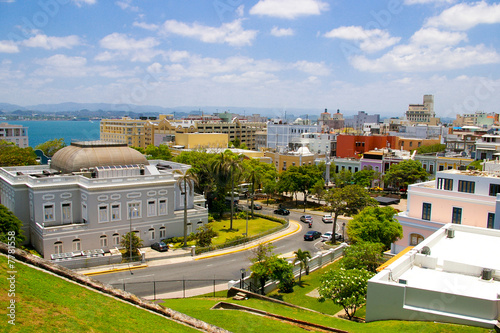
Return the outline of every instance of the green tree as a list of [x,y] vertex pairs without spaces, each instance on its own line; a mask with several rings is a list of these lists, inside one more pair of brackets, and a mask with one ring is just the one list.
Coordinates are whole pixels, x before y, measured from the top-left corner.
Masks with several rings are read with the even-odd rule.
[[467,166],[468,171],[469,170],[482,170],[482,166],[483,160],[476,160],[472,162]]
[[14,143],[2,140],[0,143],[0,167],[7,166],[19,166],[34,165],[38,164],[36,155],[31,147],[24,148],[20,148],[16,145]]
[[418,148],[417,149],[417,154],[424,154],[429,153],[442,152],[446,150],[446,144],[436,144],[432,145],[422,146]]
[[338,270],[331,270],[321,276],[318,291],[320,296],[319,301],[323,302],[327,300],[332,300],[334,304],[342,306],[350,321],[352,319],[358,309],[366,303],[367,287],[367,282],[374,274],[365,270],[356,269],[346,270],[342,268]]
[[311,255],[309,251],[302,251],[301,249],[297,249],[299,250],[292,252],[295,256],[293,263],[294,264],[298,262],[299,264],[299,283],[301,280],[301,274],[303,269],[305,269],[307,274],[309,270],[308,263],[309,259],[311,259]]
[[375,273],[377,268],[383,261],[383,256],[382,252],[384,248],[384,245],[379,243],[361,242],[353,244],[345,249],[343,258],[341,260],[341,264],[344,269],[348,270],[356,268],[359,269],[365,269],[371,272]]
[[270,263],[271,274],[271,278],[275,280],[279,281],[278,286],[280,292],[287,293],[293,292],[294,281],[293,270],[293,265],[283,258],[280,258],[276,256],[273,256]]
[[59,139],[50,140],[40,144],[35,147],[35,149],[39,149],[42,150],[45,155],[49,157],[53,156],[57,151],[65,147],[66,147],[66,145],[63,138],[59,138]]
[[354,180],[353,179],[353,175],[351,171],[344,169],[343,169],[338,173],[333,175],[336,176],[333,179],[336,186],[337,187],[343,187],[347,185],[353,184]]
[[187,245],[187,208],[188,210],[187,196],[193,192],[193,189],[196,178],[191,169],[183,171],[178,169],[173,172],[181,175],[177,179],[177,184],[181,191],[181,193],[184,197],[184,223],[183,231],[184,241],[183,246],[186,247]]
[[347,226],[347,233],[350,239],[353,243],[364,242],[380,243],[384,245],[384,250],[389,249],[392,243],[403,237],[402,227],[394,216],[396,212],[392,207],[380,207],[367,207],[364,209],[349,222]]
[[163,160],[172,160],[172,155],[170,150],[167,145],[163,144],[162,144],[158,146],[152,145],[147,146],[144,152],[148,157],[148,159]]
[[[138,235],[134,232],[128,232],[127,234],[123,235],[120,241],[120,244],[123,249],[122,256],[126,258],[130,258],[130,251],[132,252],[132,256],[133,256],[137,255],[138,249],[142,247],[143,246],[143,242]],[[132,248],[131,246],[132,243]]]
[[273,257],[272,251],[275,247],[270,243],[265,244],[261,243],[252,250],[252,256],[249,260],[253,263],[250,267],[252,274],[251,276],[258,280],[261,288],[261,294],[264,295],[265,294],[264,289],[266,281],[270,278],[272,273],[271,266],[272,257]]
[[328,190],[325,199],[329,205],[329,210],[334,217],[332,234],[335,235],[337,224],[338,215],[352,216],[358,213],[367,206],[373,206],[377,205],[377,202],[369,196],[368,192],[362,187],[358,185],[348,185],[342,188],[333,188]]
[[209,223],[199,227],[197,230],[198,231],[195,235],[196,243],[197,246],[201,247],[205,247],[211,245],[212,241],[212,238],[218,236],[218,233],[212,229],[212,225],[213,224]]
[[372,169],[362,170],[354,173],[353,178],[354,184],[367,188],[371,187],[372,183],[375,178],[375,171]]
[[324,179],[319,179],[313,186],[311,190],[311,194],[312,192],[315,196],[316,194],[318,204],[319,204],[321,199],[322,199],[325,194],[325,183]]
[[4,205],[0,204],[0,241],[6,244],[11,244],[16,246],[14,247],[19,247],[25,239],[24,233],[22,229],[22,222],[8,209]]
[[411,160],[406,160],[397,164],[393,164],[385,174],[384,178],[384,182],[392,187],[401,188],[401,187],[406,189],[409,185],[413,184],[419,181],[423,181],[427,179],[428,174],[422,166],[419,161]]

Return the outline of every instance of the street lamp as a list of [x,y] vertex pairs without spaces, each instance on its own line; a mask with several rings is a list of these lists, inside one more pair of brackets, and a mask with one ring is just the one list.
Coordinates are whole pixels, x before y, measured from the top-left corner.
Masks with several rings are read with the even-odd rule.
[[342,241],[345,242],[344,234],[345,222],[343,222],[342,227]]
[[129,249],[130,258],[129,262],[132,262],[132,218],[133,212],[137,212],[138,211],[136,207],[131,207],[130,212],[130,224],[129,241],[129,245],[130,251]]
[[243,283],[245,276],[245,270],[246,272],[245,268],[241,268],[240,271],[241,275],[240,284],[240,289],[243,289]]

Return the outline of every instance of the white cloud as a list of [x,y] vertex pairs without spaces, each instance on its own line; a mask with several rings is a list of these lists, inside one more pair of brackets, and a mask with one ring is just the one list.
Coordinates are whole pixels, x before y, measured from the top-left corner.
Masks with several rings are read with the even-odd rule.
[[88,75],[87,71],[85,67],[87,62],[86,58],[80,57],[71,57],[61,54],[57,54],[48,58],[40,59],[34,62],[36,63],[43,66],[43,67],[34,71],[36,75],[52,77],[83,77]]
[[439,47],[455,45],[463,41],[467,41],[468,39],[466,33],[458,32],[453,32],[441,31],[435,28],[423,28],[413,34],[411,38],[411,43],[418,45],[423,45],[431,47]]
[[226,43],[230,45],[237,46],[251,45],[252,41],[256,38],[257,31],[253,30],[244,30],[242,27],[242,20],[239,19],[232,22],[223,24],[219,27],[214,27],[206,26],[196,23],[190,25],[185,23],[174,20],[167,20],[162,27],[162,32],[165,34],[172,34],[194,38],[207,43]]
[[330,74],[330,71],[328,67],[322,62],[321,63],[305,61],[297,61],[299,62],[294,63],[292,67],[297,69],[308,74],[316,76],[326,76]]
[[500,62],[500,56],[495,50],[489,49],[483,45],[459,47],[455,48],[448,46],[440,48],[434,48],[410,44],[398,46],[383,56],[377,59],[369,59],[364,56],[355,56],[351,58],[352,65],[359,70],[373,72],[389,72],[394,71],[413,72],[436,71],[464,68],[475,65],[498,63]]
[[38,47],[43,48],[49,50],[54,50],[60,48],[66,48],[71,49],[71,48],[80,44],[80,39],[77,35],[72,35],[64,37],[55,37],[49,36],[42,34],[38,34],[22,42],[23,45],[29,47]]
[[431,3],[438,4],[449,4],[454,3],[457,1],[455,0],[405,0],[404,3],[406,5],[425,4],[433,4]]
[[141,28],[147,30],[154,31],[158,30],[159,26],[155,24],[150,24],[143,22],[133,22],[133,26]]
[[243,17],[244,15],[244,5],[240,5],[236,10],[236,15],[239,17]]
[[93,5],[97,3],[97,0],[73,0],[73,4],[74,3],[79,7],[83,6],[84,5]]
[[123,10],[129,10],[133,12],[137,12],[139,11],[139,7],[131,5],[131,1],[129,0],[125,0],[123,1],[116,1],[115,4],[121,8]]
[[2,41],[0,41],[0,53],[18,53],[19,51],[18,45],[12,41],[4,40]]
[[329,9],[328,3],[318,0],[260,0],[257,4],[251,8],[249,13],[253,15],[258,15],[275,17],[287,19],[295,19],[301,16],[318,15]]
[[392,46],[400,41],[401,37],[391,37],[387,31],[378,29],[366,30],[360,26],[344,26],[332,30],[323,35],[328,38],[336,38],[354,41],[359,43],[359,46],[362,51],[369,52],[376,52],[386,48]]
[[289,36],[293,36],[294,34],[294,30],[290,28],[279,28],[275,26],[274,26],[271,31],[271,35],[278,37]]
[[489,4],[484,1],[473,3],[461,3],[445,10],[440,15],[427,19],[426,26],[447,28],[455,30],[467,30],[479,24],[491,24],[500,23],[500,4]]
[[119,50],[123,51],[136,50],[143,50],[152,48],[160,44],[155,38],[151,37],[146,38],[138,40],[131,38],[124,34],[118,33],[113,33],[104,37],[100,42],[101,47],[112,50]]

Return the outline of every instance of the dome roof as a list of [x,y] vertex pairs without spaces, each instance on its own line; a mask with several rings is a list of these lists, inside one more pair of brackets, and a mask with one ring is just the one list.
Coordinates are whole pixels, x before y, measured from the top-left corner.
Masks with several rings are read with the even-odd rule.
[[71,145],[61,149],[54,154],[51,161],[51,168],[55,169],[64,173],[78,172],[82,170],[102,166],[114,166],[139,164],[148,165],[149,163],[145,157],[141,153],[134,149],[130,148],[125,144],[105,142],[101,141],[89,141],[87,142],[73,142]]

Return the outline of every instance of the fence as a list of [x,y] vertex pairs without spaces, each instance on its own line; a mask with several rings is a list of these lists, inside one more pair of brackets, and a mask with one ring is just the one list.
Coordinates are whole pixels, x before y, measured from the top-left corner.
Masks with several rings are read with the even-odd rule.
[[165,280],[159,281],[119,283],[111,284],[114,288],[123,290],[134,294],[137,296],[147,299],[159,299],[182,298],[190,297],[204,294],[215,297],[215,292],[228,289],[228,279],[178,279],[176,280]]

